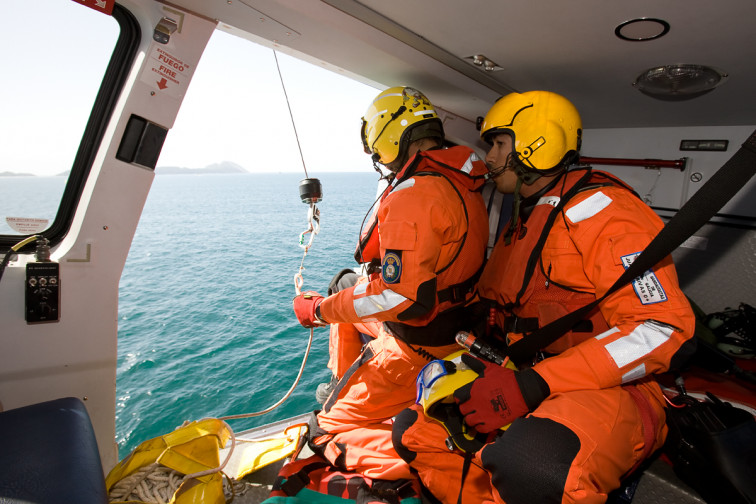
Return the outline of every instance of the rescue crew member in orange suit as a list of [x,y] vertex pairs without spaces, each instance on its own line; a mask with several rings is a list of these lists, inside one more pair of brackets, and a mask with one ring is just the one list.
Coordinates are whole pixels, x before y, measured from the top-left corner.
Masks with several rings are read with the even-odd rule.
[[416,373],[430,360],[446,356],[455,346],[454,335],[463,325],[460,312],[470,296],[482,270],[488,234],[488,217],[480,192],[486,173],[485,163],[470,149],[461,145],[442,149],[444,134],[441,120],[428,99],[417,90],[407,87],[394,87],[381,92],[370,105],[363,119],[362,138],[365,150],[394,174],[376,213],[376,221],[362,241],[363,262],[377,262],[382,268],[365,281],[324,298],[309,291],[294,298],[293,305],[298,321],[305,327],[338,323],[358,324],[364,330],[371,326],[375,339],[366,344],[358,358],[344,374],[317,416],[317,424],[311,432],[310,446],[338,467],[382,479],[410,478],[409,466],[394,452],[391,439],[391,423],[394,416],[414,402]]
[[[621,480],[664,443],[666,433],[663,395],[653,376],[679,364],[693,352],[694,313],[679,286],[672,259],[667,257],[644,275],[603,300],[591,316],[545,349],[532,366],[513,370],[467,355],[461,360],[479,375],[452,393],[466,424],[493,437],[467,463],[460,451],[449,451],[444,442],[449,435],[439,422],[427,417],[419,404],[399,414],[394,425],[394,443],[398,453],[417,471],[424,484],[444,503],[600,503],[621,484]],[[493,105],[481,123],[481,137],[492,146],[485,161],[499,191],[516,195],[511,221],[498,240],[480,280],[477,293],[491,303],[504,345],[602,296],[663,226],[660,219],[629,187],[610,175],[581,166],[568,169],[578,159],[583,125],[577,110],[566,98],[546,91],[507,94]]]

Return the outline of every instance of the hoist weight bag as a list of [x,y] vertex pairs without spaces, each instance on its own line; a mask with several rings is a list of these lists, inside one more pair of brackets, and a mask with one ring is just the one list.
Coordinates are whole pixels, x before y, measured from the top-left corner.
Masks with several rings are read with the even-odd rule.
[[218,471],[203,476],[201,473],[219,467],[219,450],[226,445],[232,434],[226,423],[218,419],[210,418],[187,424],[171,432],[143,442],[113,468],[106,477],[105,483],[111,503],[126,503],[157,502],[156,495],[160,495],[162,501],[172,504],[222,504],[226,502],[223,487],[222,474]]
[[680,479],[693,488],[710,504],[723,504],[756,503],[756,421],[751,413],[719,399],[712,394],[706,393],[709,399],[701,401],[686,395],[679,395],[672,400],[673,406],[667,408],[667,425],[669,429],[664,451],[672,461],[674,470]]
[[275,481],[269,498],[260,504],[374,504],[378,503],[393,504],[421,504],[419,485],[418,480],[401,480],[397,481],[375,480],[357,473],[340,471],[318,455],[287,463],[281,469]]

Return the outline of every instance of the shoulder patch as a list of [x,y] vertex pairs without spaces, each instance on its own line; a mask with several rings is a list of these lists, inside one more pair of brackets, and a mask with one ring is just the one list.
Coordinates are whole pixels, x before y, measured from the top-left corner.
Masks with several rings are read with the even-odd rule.
[[399,282],[401,278],[402,269],[401,254],[401,250],[387,250],[383,258],[381,274],[385,283],[392,284]]
[[[667,297],[665,292],[653,269],[650,269],[641,276],[635,278],[632,282],[636,294],[643,305],[652,304],[667,301]],[[627,270],[641,252],[626,255],[621,257],[622,265]]]
[[565,213],[567,217],[574,223],[577,223],[593,216],[597,214],[612,203],[612,199],[601,191],[599,191],[582,201],[568,209]]

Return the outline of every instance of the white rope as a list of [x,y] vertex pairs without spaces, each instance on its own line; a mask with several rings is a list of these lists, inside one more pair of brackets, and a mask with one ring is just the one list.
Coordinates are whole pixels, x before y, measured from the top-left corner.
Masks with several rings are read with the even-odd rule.
[[109,502],[136,500],[152,504],[167,504],[184,480],[184,476],[180,473],[167,467],[155,463],[144,467],[116,483],[109,492]]
[[[117,501],[138,500],[150,504],[168,504],[177,490],[184,481],[209,475],[220,472],[229,482],[224,487],[224,493],[230,490],[232,499],[236,489],[235,480],[221,472],[230,460],[236,446],[236,438],[232,429],[224,420],[223,425],[229,430],[231,446],[224,461],[217,467],[185,475],[179,472],[158,463],[154,463],[143,467],[130,475],[118,481],[109,492],[109,502]],[[185,422],[181,427],[187,426],[189,422]]]
[[[149,504],[168,504],[183,482],[191,476],[184,476],[179,472],[156,463],[143,467],[131,475],[117,482],[109,492],[109,502],[120,501],[139,501]],[[246,484],[223,473],[223,489],[225,501],[230,502],[237,496],[243,495],[248,488]]]
[[271,406],[261,411],[250,413],[226,416],[219,418],[222,420],[229,420],[254,417],[263,415],[271,411],[283,403],[292,393],[301,379],[312,345],[314,332],[311,327],[308,342],[306,349],[298,374],[290,388],[280,400]]
[[[304,260],[312,244],[315,235],[319,233],[320,229],[320,214],[319,210],[314,203],[310,203],[310,207],[308,213],[308,229],[300,234],[300,245],[304,250],[302,258],[298,272],[294,276],[295,291],[297,296],[301,295],[301,288],[304,282],[302,274],[304,270]],[[279,401],[265,409],[260,411],[248,413],[224,416],[219,418],[222,421],[238,419],[257,417],[268,413],[279,406],[289,398],[298,384],[305,368],[309,355],[314,337],[314,328],[310,328],[307,346],[297,375],[293,383],[289,389]],[[304,235],[311,233],[310,239],[307,245],[303,245],[304,241]]]

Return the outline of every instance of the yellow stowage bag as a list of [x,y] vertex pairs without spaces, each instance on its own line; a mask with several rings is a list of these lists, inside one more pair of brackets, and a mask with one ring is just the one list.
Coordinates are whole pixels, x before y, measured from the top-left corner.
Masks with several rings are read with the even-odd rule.
[[[229,428],[223,421],[216,419],[205,419],[191,423],[165,435],[143,442],[111,470],[106,479],[106,488],[109,493],[116,483],[145,467],[156,463],[174,470],[182,474],[187,475],[218,468],[219,464],[219,449],[224,447],[231,435]],[[221,472],[215,472],[208,475],[189,479],[183,482],[168,503],[175,504],[192,504],[196,503],[225,504]],[[131,500],[114,502],[143,502]]]

